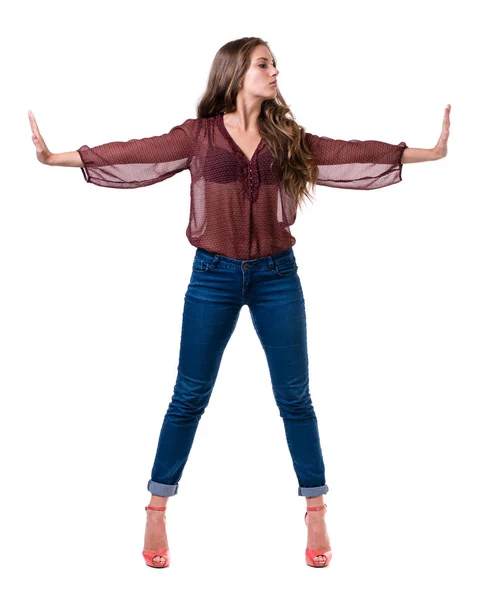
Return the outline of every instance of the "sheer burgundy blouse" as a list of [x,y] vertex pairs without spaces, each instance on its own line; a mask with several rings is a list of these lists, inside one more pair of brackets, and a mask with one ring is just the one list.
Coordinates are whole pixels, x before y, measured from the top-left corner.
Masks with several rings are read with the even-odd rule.
[[[78,150],[83,163],[82,172],[86,181],[99,186],[118,188],[135,188],[158,183],[186,169],[191,172],[190,215],[186,236],[193,246],[240,260],[256,259],[287,249],[297,243],[289,229],[296,219],[292,198],[285,192],[279,169],[273,161],[265,140],[261,140],[250,160],[233,140],[224,124],[222,114],[213,117],[189,119],[162,135],[147,138],[107,143],[93,147],[81,146]],[[317,159],[318,168],[317,185],[362,190],[370,190],[395,184],[402,180],[402,153],[407,146],[405,142],[394,145],[379,141],[339,140],[306,133],[306,139]]]

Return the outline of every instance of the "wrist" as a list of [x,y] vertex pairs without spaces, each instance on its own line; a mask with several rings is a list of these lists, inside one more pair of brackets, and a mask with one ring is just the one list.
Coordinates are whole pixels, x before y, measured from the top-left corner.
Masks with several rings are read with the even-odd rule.
[[81,167],[83,166],[81,156],[78,151],[70,151],[72,152],[56,153],[50,153],[45,161],[45,163],[51,166]]
[[430,161],[437,160],[442,157],[440,151],[436,148],[431,149],[415,148],[406,147],[403,151],[401,159],[401,163],[413,163]]

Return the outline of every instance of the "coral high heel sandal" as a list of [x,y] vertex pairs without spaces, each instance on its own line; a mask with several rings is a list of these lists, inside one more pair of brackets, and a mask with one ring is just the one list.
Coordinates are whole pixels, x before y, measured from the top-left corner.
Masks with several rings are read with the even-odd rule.
[[[148,551],[144,550],[142,553],[146,563],[148,566],[156,568],[163,568],[168,567],[170,563],[170,559],[169,548],[164,549],[159,551]],[[149,510],[165,511],[167,507],[160,507],[146,506],[144,510],[151,509]],[[165,559],[164,563],[152,560],[156,557],[164,557]]]
[[[308,566],[317,567],[326,567],[330,563],[332,556],[332,550],[325,551],[321,551],[309,548],[306,548],[306,562]],[[305,514],[305,522],[307,526],[306,516],[308,511],[321,510],[328,506],[326,504],[322,505],[323,506],[307,508],[307,512]],[[322,556],[326,559],[323,564],[319,564],[313,560],[318,556]]]

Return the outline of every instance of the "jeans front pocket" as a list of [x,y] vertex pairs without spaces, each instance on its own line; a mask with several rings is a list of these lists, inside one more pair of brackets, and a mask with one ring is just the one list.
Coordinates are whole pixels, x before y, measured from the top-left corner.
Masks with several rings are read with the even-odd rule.
[[275,265],[275,269],[277,274],[283,277],[289,276],[294,274],[297,272],[298,268],[295,258],[289,258],[284,261],[277,261]]
[[201,258],[197,258],[195,257],[193,261],[193,271],[203,272],[211,270],[216,267],[218,261],[216,258],[212,260]]

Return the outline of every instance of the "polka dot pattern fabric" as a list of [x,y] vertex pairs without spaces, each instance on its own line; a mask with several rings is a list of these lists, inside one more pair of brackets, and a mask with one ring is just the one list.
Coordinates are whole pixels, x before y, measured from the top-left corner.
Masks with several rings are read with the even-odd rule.
[[[252,260],[285,250],[297,243],[289,230],[296,217],[293,201],[284,188],[280,171],[272,156],[264,139],[260,141],[251,158],[247,157],[226,129],[222,113],[212,117],[189,119],[162,135],[120,142],[112,142],[92,147],[84,145],[78,149],[83,164],[82,171],[85,181],[99,186],[119,188],[136,188],[158,183],[186,169],[191,173],[191,193],[190,214],[186,235],[192,246],[239,260]],[[401,156],[406,145],[403,141],[397,145],[377,141],[337,140],[306,133],[307,142],[317,159],[318,169],[317,185],[363,190],[379,188],[400,182],[402,169]]]

